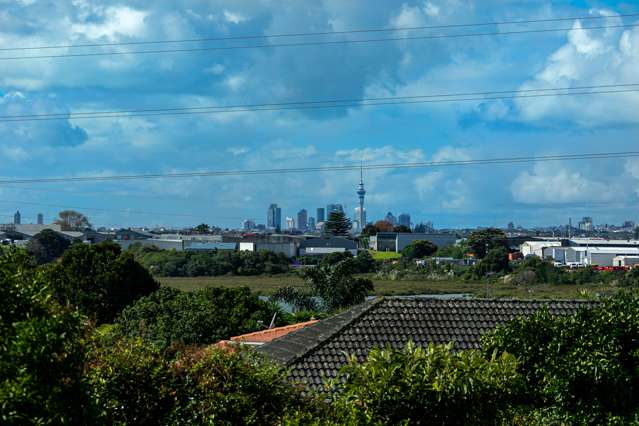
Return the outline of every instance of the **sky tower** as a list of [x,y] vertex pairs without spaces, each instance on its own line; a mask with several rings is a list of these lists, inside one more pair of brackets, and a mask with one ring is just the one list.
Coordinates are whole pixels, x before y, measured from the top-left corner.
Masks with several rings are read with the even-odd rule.
[[364,187],[363,176],[363,161],[360,167],[360,181],[357,192],[359,200],[359,207],[356,208],[356,213],[355,218],[357,222],[357,229],[362,230],[366,225],[366,213],[364,207],[364,200],[366,192]]

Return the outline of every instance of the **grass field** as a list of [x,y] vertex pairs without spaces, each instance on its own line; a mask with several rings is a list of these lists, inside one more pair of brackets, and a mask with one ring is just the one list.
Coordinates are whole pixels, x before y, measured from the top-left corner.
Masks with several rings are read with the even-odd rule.
[[[601,294],[609,294],[619,291],[617,287],[606,285],[552,285],[548,284],[528,286],[516,286],[493,283],[489,284],[457,281],[382,280],[374,279],[376,295],[450,294],[468,293],[476,297],[505,298],[568,299],[578,299],[591,298]],[[253,276],[245,277],[233,276],[190,278],[158,278],[163,285],[187,291],[192,291],[208,286],[217,286],[232,288],[247,286],[256,293],[266,295],[270,294],[280,287],[290,285],[298,287],[302,285],[300,278],[294,275],[283,274],[278,276]]]
[[375,260],[387,260],[398,259],[402,258],[400,253],[392,252],[381,252],[370,250],[369,251]]

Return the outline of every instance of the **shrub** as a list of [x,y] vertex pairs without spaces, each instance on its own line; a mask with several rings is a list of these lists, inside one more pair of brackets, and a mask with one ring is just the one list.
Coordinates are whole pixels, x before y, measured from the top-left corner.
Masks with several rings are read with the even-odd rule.
[[402,255],[405,259],[410,260],[419,259],[423,258],[427,256],[432,256],[437,250],[437,246],[431,242],[426,240],[418,240],[412,242],[405,247],[402,251]]
[[27,244],[27,251],[34,256],[37,262],[41,264],[50,262],[60,257],[67,249],[71,244],[69,240],[53,230],[46,229],[33,236],[33,237]]

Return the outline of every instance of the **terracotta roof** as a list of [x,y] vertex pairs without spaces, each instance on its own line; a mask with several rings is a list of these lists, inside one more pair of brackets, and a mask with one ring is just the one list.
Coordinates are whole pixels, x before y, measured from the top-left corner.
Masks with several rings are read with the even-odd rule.
[[258,343],[265,343],[270,342],[274,339],[285,336],[290,333],[314,324],[318,322],[318,320],[313,320],[305,322],[290,325],[263,330],[238,336],[231,337],[230,340],[235,342]]
[[452,342],[456,349],[480,348],[482,335],[519,316],[528,316],[546,306],[552,315],[567,315],[576,313],[580,308],[593,308],[598,302],[576,301],[506,300],[472,299],[451,299],[447,300],[413,297],[389,297],[370,301],[310,326],[260,346],[258,350],[273,359],[290,367],[290,374],[294,380],[304,382],[310,389],[319,389],[325,379],[336,377],[340,368],[347,362],[347,356],[352,353],[361,361],[365,359],[371,349],[388,345],[395,348],[401,348],[410,340],[419,345],[424,346],[430,343],[441,344]]

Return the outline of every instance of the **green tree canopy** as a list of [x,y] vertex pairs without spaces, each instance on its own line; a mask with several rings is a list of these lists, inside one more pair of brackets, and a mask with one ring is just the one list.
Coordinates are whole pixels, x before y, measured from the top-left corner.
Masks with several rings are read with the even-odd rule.
[[71,246],[55,264],[51,264],[47,271],[47,277],[51,284],[57,299],[62,303],[70,303],[76,306],[84,313],[93,318],[99,323],[111,323],[122,309],[139,298],[149,294],[158,289],[159,285],[145,268],[137,262],[130,253],[122,253],[119,246],[109,241],[98,245],[76,244]]
[[351,231],[351,221],[343,212],[335,211],[331,212],[325,224],[325,230],[329,233],[334,236],[349,236]]
[[32,238],[27,244],[26,248],[29,253],[34,256],[37,262],[41,264],[50,262],[60,257],[67,249],[72,244],[69,240],[53,230],[45,229],[32,237]]
[[509,270],[509,260],[507,251],[502,247],[495,247],[488,252],[483,259],[482,259],[474,266],[473,271],[474,275],[478,278],[484,277],[484,276]]
[[92,227],[87,217],[83,214],[73,210],[64,210],[58,214],[59,218],[53,223],[60,224],[62,231],[82,231],[86,229]]
[[437,250],[437,246],[431,242],[427,240],[416,240],[407,245],[402,251],[402,255],[406,260],[420,259],[428,256],[432,256]]
[[377,234],[378,230],[373,224],[367,224],[362,230],[360,234],[361,237],[369,237]]
[[410,233],[412,232],[410,228],[405,225],[398,225],[393,228],[393,232],[402,233]]
[[471,233],[468,239],[468,244],[477,258],[483,259],[490,250],[495,248],[502,247],[507,250],[508,249],[507,242],[507,237],[502,230],[495,228],[489,228],[477,231]]
[[282,325],[283,317],[276,307],[260,300],[246,287],[231,289],[209,287],[193,292],[185,292],[175,289],[164,287],[151,294],[138,300],[122,312],[116,323],[120,333],[130,337],[139,337],[159,348],[165,349],[173,344],[192,345],[211,344],[230,337],[263,329],[269,325],[274,314],[279,313],[276,317],[277,325]]
[[193,228],[193,231],[198,234],[206,234],[210,233],[210,228],[208,224],[202,223]]

